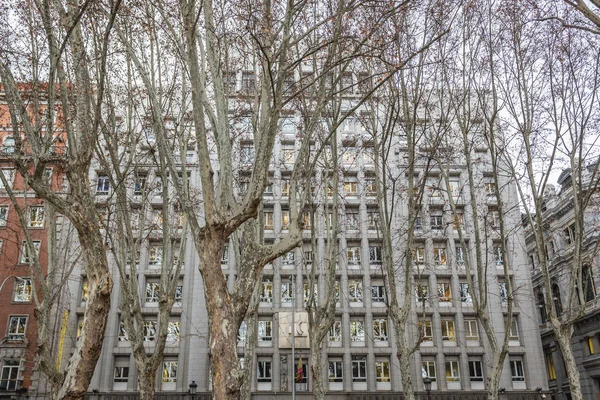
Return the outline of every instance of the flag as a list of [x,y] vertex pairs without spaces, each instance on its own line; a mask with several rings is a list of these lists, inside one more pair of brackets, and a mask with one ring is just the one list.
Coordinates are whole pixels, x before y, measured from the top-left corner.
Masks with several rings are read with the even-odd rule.
[[299,358],[298,365],[296,373],[296,383],[302,383],[303,379],[304,371],[303,365],[302,358]]

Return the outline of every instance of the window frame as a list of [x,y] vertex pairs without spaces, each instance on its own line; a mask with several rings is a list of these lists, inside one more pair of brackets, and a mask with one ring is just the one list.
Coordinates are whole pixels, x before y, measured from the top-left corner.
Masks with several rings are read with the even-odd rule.
[[[7,327],[7,341],[16,342],[22,342],[26,340],[28,321],[29,317],[25,315],[9,315]],[[13,327],[13,320],[16,320],[16,323]],[[16,328],[14,332],[12,329]]]

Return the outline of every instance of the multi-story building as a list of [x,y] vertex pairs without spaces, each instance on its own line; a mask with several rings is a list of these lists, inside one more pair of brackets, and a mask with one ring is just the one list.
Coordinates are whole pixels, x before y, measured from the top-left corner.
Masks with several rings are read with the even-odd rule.
[[[559,346],[548,319],[544,294],[546,290],[551,290],[554,306],[558,315],[565,315],[568,310],[569,283],[573,270],[573,249],[575,241],[573,197],[571,170],[567,168],[558,178],[558,188],[549,185],[544,195],[543,221],[545,225],[545,240],[551,278],[551,288],[547,288],[544,282],[537,255],[533,233],[529,229],[526,236],[531,268],[534,291],[538,312],[536,316],[539,324],[549,385],[557,400],[570,399],[569,381]],[[580,260],[585,260],[582,268],[583,298],[586,302],[582,316],[574,323],[574,332],[571,341],[581,380],[582,390],[585,400],[600,399],[600,302],[598,298],[600,279],[599,255],[596,250],[598,238],[598,217],[597,202],[593,200],[584,212],[583,253]],[[588,184],[592,174],[590,170],[584,170],[584,185]]]
[[[34,315],[35,306],[33,301],[34,287],[39,289],[39,285],[34,278],[35,274],[30,264],[30,254],[26,245],[25,228],[31,237],[33,247],[37,252],[41,274],[45,277],[48,273],[48,235],[44,201],[36,197],[34,192],[24,184],[23,178],[16,172],[13,161],[17,151],[7,104],[4,98],[4,93],[0,91],[0,171],[4,176],[6,184],[0,180],[0,305],[0,383],[0,395],[35,389],[35,367],[37,339],[37,327]],[[64,140],[57,140],[50,153],[51,157],[44,173],[52,190],[58,192],[62,188],[65,148]],[[32,153],[25,140],[19,150],[21,159],[27,162],[31,161]],[[22,226],[19,217],[21,211],[27,226]],[[14,195],[17,206],[10,200],[9,191]],[[53,133],[64,139],[59,131]],[[22,90],[28,90],[24,85]]]
[[[464,188],[468,181],[464,165],[454,162],[449,173],[468,248],[461,251],[448,204],[447,191],[439,190],[441,171],[418,165],[416,173],[428,182],[421,214],[416,225],[414,284],[417,289],[407,335],[415,344],[421,339],[412,367],[413,381],[418,392],[424,389],[422,378],[429,377],[434,391],[463,391],[482,394],[493,356],[484,333],[475,316],[464,266],[465,257],[475,257],[470,250],[475,241],[469,203],[478,202],[486,215],[493,215],[498,200],[491,195],[493,183],[489,152],[480,147],[475,175],[477,199],[471,199]],[[339,291],[336,320],[322,347],[328,367],[322,373],[328,389],[335,398],[346,398],[354,392],[397,393],[402,391],[393,326],[387,314],[386,274],[382,266],[382,242],[378,222],[378,206],[372,144],[358,117],[347,119],[339,129],[340,167],[339,191],[342,202],[338,226],[332,228],[339,242],[337,276]],[[308,288],[306,277],[309,267],[324,257],[332,191],[321,182],[329,182],[329,176],[319,169],[315,173],[314,203],[317,245],[314,253],[310,243],[310,226],[305,225],[304,245],[265,266],[260,287],[258,338],[254,360],[244,360],[245,367],[253,370],[252,388],[258,398],[289,398],[293,386],[298,393],[310,393],[313,385],[308,369],[312,361],[308,354],[305,301],[312,289],[322,301],[326,292],[322,270],[316,288]],[[504,334],[507,295],[505,281],[510,278],[514,288],[514,320],[509,333],[509,353],[505,363],[500,385],[504,392],[537,395],[536,389],[546,388],[546,377],[539,373],[543,360],[537,322],[531,315],[534,304],[515,188],[504,178],[501,197],[508,211],[504,216],[510,235],[507,245],[511,267],[506,277],[496,236],[485,236],[490,262],[487,272],[490,283],[489,311],[495,331]],[[168,340],[162,367],[156,377],[157,391],[183,394],[194,381],[199,392],[210,392],[210,350],[208,344],[208,319],[197,255],[192,240],[188,240],[183,257],[185,261],[172,319],[179,329]],[[292,171],[302,137],[297,133],[301,117],[291,112],[283,117],[270,168],[270,180],[263,197],[264,239],[273,243],[287,233],[289,221],[289,188]],[[119,319],[120,282],[115,278],[112,307],[101,357],[89,389],[100,393],[137,391],[137,374],[131,348]],[[157,308],[154,290],[160,261],[160,235],[149,235],[137,257],[141,300],[148,323],[147,346],[153,348],[152,323],[156,321]],[[243,190],[245,179],[243,164],[252,162],[254,152],[249,119],[232,113],[233,127],[239,131],[239,189]],[[77,305],[71,316],[67,346],[76,344],[78,321],[82,320],[86,289],[85,276],[81,273],[69,282],[70,303]],[[400,180],[395,187],[406,187],[406,143],[400,134],[394,140],[392,166]],[[99,208],[110,202],[112,190],[108,177],[100,170],[91,172]],[[398,196],[396,212],[392,217],[393,231],[401,237],[408,212],[405,195],[386,188],[386,196]],[[227,77],[229,89],[251,90],[254,77],[250,71]],[[236,266],[233,250],[225,248],[221,268],[232,286],[235,278]],[[185,156],[191,187],[199,188],[197,156],[192,149]],[[156,172],[149,163],[136,169],[146,184]],[[150,203],[161,208],[160,183],[150,191]],[[134,200],[142,186],[136,178],[131,180],[128,196]],[[394,260],[402,259],[403,241],[394,241]],[[238,354],[243,358],[245,334],[242,325]],[[152,221],[151,206],[143,218]],[[119,277],[117,267],[113,265],[112,276]],[[295,343],[294,359],[291,350],[291,340]],[[296,326],[291,327],[291,312]],[[298,374],[300,362],[303,373]]]

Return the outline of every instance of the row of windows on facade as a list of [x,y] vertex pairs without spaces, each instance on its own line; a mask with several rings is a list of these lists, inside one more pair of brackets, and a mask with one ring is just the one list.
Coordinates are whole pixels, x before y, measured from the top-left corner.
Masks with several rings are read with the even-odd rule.
[[[581,340],[581,345],[584,357],[597,356],[600,343],[600,333],[589,334]],[[557,378],[557,372],[554,360],[555,354],[563,363],[563,369],[566,373],[566,368],[564,365],[564,361],[560,352],[555,351],[551,349],[545,349],[544,353],[545,357],[545,361],[548,379],[550,381],[555,381]]]
[[[443,306],[451,306],[456,296],[454,296],[451,282],[448,280],[436,283],[436,291],[434,295],[430,294],[430,285],[422,280],[417,281],[414,288],[416,305],[430,306],[433,299],[437,299],[438,305]],[[363,283],[362,279],[349,279],[347,289],[347,300],[354,306],[362,306],[364,298]],[[263,279],[259,288],[259,300],[262,305],[273,303],[273,283],[268,279]],[[385,287],[381,284],[371,286],[371,298],[372,304],[376,306],[387,304],[386,292]],[[281,304],[287,303],[291,304],[295,295],[295,286],[288,280],[282,280],[281,285]],[[468,305],[472,303],[472,291],[469,283],[461,280],[458,285],[459,292],[458,299],[463,303]],[[499,297],[502,304],[508,303],[509,298],[508,283],[504,280],[498,280]],[[315,284],[311,293],[308,283],[303,283],[303,300],[305,304],[308,301],[311,294],[318,300],[318,286]],[[335,296],[336,302],[340,303],[340,281],[335,281]]]
[[[29,265],[32,260],[31,260],[29,248],[26,241],[22,241],[20,249],[19,260],[19,264],[25,265]],[[39,257],[41,245],[41,240],[33,240],[31,244],[32,244],[35,254]],[[0,254],[2,254],[4,244],[4,240],[0,240]]]
[[[575,241],[575,236],[576,236],[574,223],[570,223],[565,227],[555,232],[548,230],[545,232],[547,236],[545,239],[545,254],[546,260],[550,262],[563,251],[571,249]],[[529,255],[530,262],[533,269],[537,268],[539,265],[539,260],[537,254],[531,252]]]
[[[391,385],[379,385],[379,383],[392,383],[392,371],[390,358],[378,356],[375,360],[375,368],[368,368],[368,361],[366,356],[352,356],[351,363],[351,373],[348,378],[344,372],[344,363],[341,358],[329,357],[328,362],[328,376],[329,390],[343,390],[344,379],[350,379],[354,389],[363,388],[367,381],[369,371],[374,371],[377,389],[391,390]],[[274,378],[272,358],[259,355],[256,362],[256,381],[259,389],[270,390],[267,384],[271,384]],[[461,373],[460,362],[457,357],[448,356],[444,363],[445,375],[445,381],[449,389],[461,389]],[[112,390],[126,390],[129,379],[129,357],[116,357],[113,379],[114,385]],[[471,383],[471,389],[483,389],[485,385],[484,369],[482,360],[470,357],[468,361],[468,379]],[[175,385],[167,385],[177,383],[178,361],[164,361],[161,377],[162,390],[176,390]],[[524,388],[525,378],[525,371],[523,359],[513,358],[509,360],[512,383],[514,388]],[[297,359],[293,366],[296,389],[308,390],[308,363],[306,359],[301,361]],[[432,387],[435,391],[440,377],[437,372],[435,360],[424,359],[421,363],[421,373],[424,378],[429,378],[433,383]],[[244,368],[245,360],[240,356],[240,365]],[[210,371],[208,371],[210,384]]]
[[[44,206],[35,205],[31,205],[27,207],[26,215],[27,227],[30,228],[43,228],[45,215],[44,210]],[[8,221],[9,215],[10,205],[0,205],[0,227],[5,227]]]
[[[592,270],[590,266],[586,265],[582,268],[582,281],[584,288],[582,295],[584,303],[590,302],[596,300],[596,289]],[[563,306],[561,290],[557,282],[553,282],[551,286],[551,290],[553,305],[558,316],[560,316],[564,311]],[[540,315],[540,323],[544,324],[548,321],[547,306],[544,294],[539,288],[536,295],[537,297],[537,303]],[[575,291],[574,294],[579,302],[580,296],[580,292],[578,287],[575,287]]]
[[[7,186],[5,186],[4,181],[0,178],[0,190],[12,189],[16,174],[15,168],[0,168],[0,172],[4,177],[5,181],[6,179]],[[44,171],[43,178],[44,182],[50,184],[52,176],[52,168],[46,168]]]
[[[367,339],[376,342],[388,342],[388,317],[374,316],[371,335],[366,332],[364,318],[351,317],[349,330],[351,346],[364,346]],[[440,321],[439,330],[444,346],[456,345],[457,339],[457,332],[455,328],[455,319],[445,316]],[[273,320],[265,317],[259,318],[257,330],[259,346],[270,346],[273,340],[274,329]],[[478,346],[480,338],[477,320],[465,318],[464,323],[464,338],[469,346]],[[434,346],[434,331],[431,319],[424,319],[419,321],[419,332],[422,347]],[[334,347],[342,346],[343,340],[343,326],[341,320],[335,320],[328,333],[327,340],[329,346]],[[520,346],[517,318],[514,317],[508,333],[510,346]],[[247,334],[247,324],[245,320],[241,325],[238,335],[238,339],[240,343],[244,342]]]

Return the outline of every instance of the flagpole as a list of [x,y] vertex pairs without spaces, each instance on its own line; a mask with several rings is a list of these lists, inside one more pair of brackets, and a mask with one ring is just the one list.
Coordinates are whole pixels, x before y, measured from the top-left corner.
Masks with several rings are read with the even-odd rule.
[[295,286],[294,275],[291,276],[292,288],[292,322],[291,326],[292,334],[292,358],[291,362],[292,366],[292,400],[295,400],[295,385],[296,381],[295,358]]

